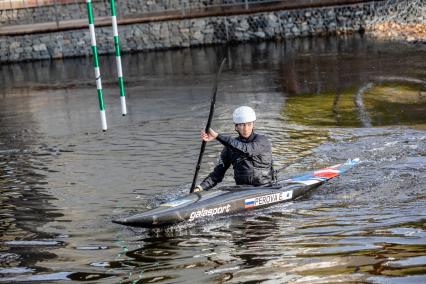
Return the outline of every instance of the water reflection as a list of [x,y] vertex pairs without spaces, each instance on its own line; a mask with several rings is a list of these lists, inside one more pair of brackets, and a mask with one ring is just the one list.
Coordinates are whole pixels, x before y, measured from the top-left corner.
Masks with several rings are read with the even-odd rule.
[[[46,193],[46,183],[45,178],[49,171],[47,162],[52,153],[41,145],[37,145],[37,134],[31,114],[28,110],[19,117],[10,114],[9,104],[0,104],[0,120],[2,124],[0,131],[0,231],[1,239],[0,266],[9,268],[0,272],[4,275],[26,273],[32,273],[39,268],[35,265],[40,261],[55,258],[55,254],[49,252],[50,249],[61,245],[60,243],[52,240],[53,236],[46,232],[40,231],[37,229],[62,214],[49,202],[54,198]],[[22,266],[23,270],[14,271],[12,266]]]
[[355,91],[354,89],[342,90],[338,93],[326,92],[315,94],[304,94],[289,96],[286,107],[283,110],[283,114],[289,122],[303,124],[322,126],[366,127],[394,125],[410,125],[423,124],[426,120],[426,81],[424,82],[419,80],[422,84],[413,85],[389,83],[380,85],[369,83],[361,87]]

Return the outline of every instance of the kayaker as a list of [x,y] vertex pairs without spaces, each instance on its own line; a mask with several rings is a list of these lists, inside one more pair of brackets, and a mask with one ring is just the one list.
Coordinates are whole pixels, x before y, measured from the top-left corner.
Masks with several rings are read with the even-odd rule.
[[271,184],[273,180],[272,155],[272,148],[271,143],[265,135],[258,134],[253,131],[255,125],[256,117],[255,111],[251,107],[245,106],[240,106],[233,113],[233,121],[235,125],[235,131],[240,135],[234,138],[226,135],[220,134],[211,129],[207,133],[203,130],[201,133],[201,139],[207,142],[215,140],[219,141],[224,147],[220,155],[219,161],[212,172],[198,185],[194,188],[194,192],[210,189],[222,181],[228,168],[232,165],[234,170],[234,178],[237,185],[252,185],[257,186]]

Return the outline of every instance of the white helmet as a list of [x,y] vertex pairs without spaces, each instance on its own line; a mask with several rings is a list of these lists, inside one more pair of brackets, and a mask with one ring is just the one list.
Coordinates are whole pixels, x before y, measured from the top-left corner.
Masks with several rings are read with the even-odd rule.
[[250,107],[246,106],[242,106],[235,109],[235,111],[233,113],[233,120],[235,124],[245,123],[250,122],[252,122],[256,120],[256,116],[255,111]]

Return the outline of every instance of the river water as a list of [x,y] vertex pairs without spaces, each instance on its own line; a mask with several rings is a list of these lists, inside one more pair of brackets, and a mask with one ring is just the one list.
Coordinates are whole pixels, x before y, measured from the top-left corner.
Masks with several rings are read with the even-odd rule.
[[[125,55],[123,61],[129,116],[121,117],[113,56],[100,58],[109,130],[103,134],[101,130],[91,58],[86,58],[3,65],[0,69],[0,282],[65,283],[72,281],[98,283],[426,283],[426,55],[424,47],[375,40],[355,36],[343,38],[322,38],[189,49]],[[220,79],[213,128],[221,132],[233,134],[231,112],[238,105],[250,105],[258,112],[257,131],[268,135],[272,141],[275,168],[281,168],[282,177],[342,162],[349,158],[360,157],[361,164],[295,202],[277,205],[254,212],[212,219],[205,223],[184,224],[163,230],[133,229],[111,223],[112,219],[143,211],[161,202],[172,200],[188,192],[200,146],[199,133],[206,121],[213,79],[220,59],[225,54],[229,59]],[[213,168],[221,148],[218,142],[210,142],[207,147],[200,175],[204,177]],[[232,176],[227,175],[223,184],[232,184]]]

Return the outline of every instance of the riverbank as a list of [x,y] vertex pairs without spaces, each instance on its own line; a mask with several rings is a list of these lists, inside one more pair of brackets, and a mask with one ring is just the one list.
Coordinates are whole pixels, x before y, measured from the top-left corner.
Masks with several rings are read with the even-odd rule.
[[[378,19],[386,18],[387,11],[393,11],[391,6],[405,1],[396,1],[393,5],[386,1],[332,0],[324,0],[316,3],[305,0],[296,3],[287,1],[265,5],[260,4],[252,5],[248,9],[242,5],[193,9],[185,12],[174,10],[151,13],[118,19],[121,51],[125,53],[226,43],[235,42],[282,40],[299,37],[325,36],[366,32],[380,38],[387,38],[415,42],[425,42],[425,24],[401,24],[393,22],[389,24]],[[87,56],[91,55],[89,31],[87,27],[87,20],[75,19],[65,21],[0,27],[0,62],[12,62]],[[114,54],[114,49],[110,17],[103,16],[95,19],[98,50],[99,54]]]
[[384,22],[372,25],[370,29],[370,33],[374,36],[383,39],[389,39],[400,40],[405,41],[411,43],[419,43],[426,44],[426,24],[412,23],[401,23],[390,21]]

